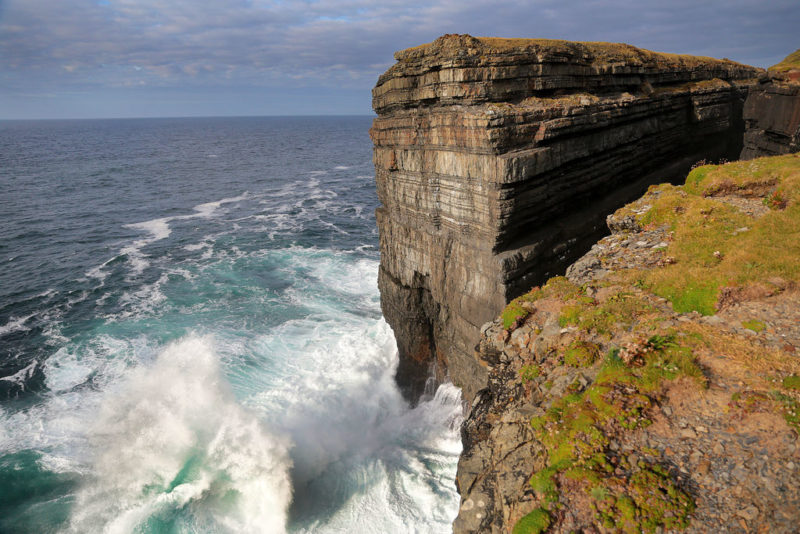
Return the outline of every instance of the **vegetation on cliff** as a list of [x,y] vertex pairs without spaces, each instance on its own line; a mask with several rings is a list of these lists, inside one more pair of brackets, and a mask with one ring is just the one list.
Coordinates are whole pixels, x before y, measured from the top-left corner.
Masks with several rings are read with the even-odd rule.
[[663,69],[678,67],[683,68],[703,67],[713,63],[722,64],[741,65],[733,61],[702,56],[656,52],[640,48],[624,43],[598,42],[581,42],[551,39],[476,37],[469,35],[447,34],[430,43],[398,51],[394,56],[399,60],[439,53],[476,54],[543,54],[555,56],[577,58],[583,63],[599,65],[615,65],[656,67]]
[[790,54],[779,63],[768,68],[769,71],[786,72],[796,69],[800,69],[800,48],[794,52]]
[[[756,417],[791,430],[774,427],[774,432],[793,432],[795,440],[800,428],[800,364],[795,354],[800,340],[800,154],[694,168],[683,186],[655,185],[641,200],[623,208],[610,218],[615,237],[631,247],[621,254],[613,239],[594,250],[586,272],[559,277],[512,301],[501,316],[505,354],[519,355],[519,386],[506,385],[524,397],[544,391],[543,412],[529,421],[546,458],[529,480],[532,497],[520,505],[514,534],[543,532],[591,525],[606,531],[631,532],[683,529],[700,516],[703,528],[712,527],[720,509],[737,506],[751,511],[737,520],[749,529],[747,521],[778,520],[760,514],[766,506],[760,500],[734,504],[710,493],[714,480],[700,484],[692,472],[677,468],[676,452],[699,432],[676,425],[693,409],[698,429],[728,428],[738,420],[737,432],[755,431]],[[721,412],[700,412],[693,408],[680,413],[673,392],[723,405]],[[724,457],[696,460],[699,470],[707,475]],[[776,459],[787,452],[779,447],[761,449]],[[556,314],[560,332],[548,327],[548,314]],[[642,241],[642,236],[655,236],[655,246]]]
[[[666,253],[672,260],[662,267],[634,273],[635,283],[671,301],[676,312],[696,311],[705,315],[712,315],[730,300],[745,292],[770,294],[787,284],[800,282],[800,157],[789,156],[765,158],[719,166],[706,165],[694,169],[689,175],[684,186],[661,185],[651,190],[652,207],[634,218],[642,227],[667,225],[673,236]],[[753,218],[753,210],[759,210],[759,202],[770,210],[762,216]]]

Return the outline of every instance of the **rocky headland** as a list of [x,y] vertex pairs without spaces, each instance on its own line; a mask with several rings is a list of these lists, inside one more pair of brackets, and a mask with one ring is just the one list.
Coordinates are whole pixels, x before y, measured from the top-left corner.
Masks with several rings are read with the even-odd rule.
[[398,63],[381,77],[373,93],[376,178],[382,207],[378,211],[381,248],[380,286],[383,312],[396,334],[400,356],[398,381],[412,401],[422,393],[427,378],[450,379],[462,388],[468,413],[462,429],[463,450],[456,479],[462,502],[453,532],[796,532],[800,514],[800,158],[797,152],[798,71],[791,58],[767,72],[724,60],[654,53],[619,44],[482,38],[449,34],[430,44],[397,53]]
[[475,38],[467,35],[446,35],[429,44],[396,53],[397,63],[381,76],[373,92],[373,106],[378,115],[371,130],[378,194],[382,205],[377,212],[382,257],[379,278],[383,314],[394,330],[400,353],[399,383],[409,398],[418,398],[432,369],[439,380],[449,377],[469,401],[486,382],[486,369],[473,358],[481,325],[495,317],[507,302],[549,276],[561,272],[605,232],[605,216],[622,204],[641,195],[649,184],[680,179],[696,160],[737,159],[742,147],[743,105],[748,89],[757,84],[760,70],[725,60],[654,53],[627,45],[540,40]]

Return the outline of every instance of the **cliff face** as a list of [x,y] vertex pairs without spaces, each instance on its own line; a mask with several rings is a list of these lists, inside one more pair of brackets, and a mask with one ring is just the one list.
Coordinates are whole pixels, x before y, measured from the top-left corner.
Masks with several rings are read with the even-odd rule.
[[789,56],[781,63],[772,67],[760,77],[760,83],[751,90],[747,98],[744,109],[744,118],[746,122],[746,128],[741,159],[751,159],[757,157],[792,153],[800,151],[800,49]]
[[378,115],[371,130],[380,207],[377,212],[381,251],[379,282],[383,314],[395,332],[400,353],[398,380],[408,398],[418,398],[432,369],[439,381],[448,375],[470,401],[486,383],[487,367],[474,356],[481,325],[493,319],[509,300],[567,266],[604,232],[604,215],[642,193],[647,185],[680,177],[691,164],[701,159],[735,158],[741,150],[743,101],[748,88],[756,82],[758,70],[728,61],[654,53],[626,45],[536,40],[481,39],[449,34],[432,43],[396,53],[397,63],[381,76],[373,92],[373,106]]
[[476,395],[462,429],[464,447],[456,477],[462,503],[454,527],[454,533],[627,532],[797,532],[800,508],[800,253],[800,154],[695,168],[681,187],[662,184],[608,218],[611,233],[560,276],[510,302],[500,317],[484,329],[477,355],[489,368],[488,386]]

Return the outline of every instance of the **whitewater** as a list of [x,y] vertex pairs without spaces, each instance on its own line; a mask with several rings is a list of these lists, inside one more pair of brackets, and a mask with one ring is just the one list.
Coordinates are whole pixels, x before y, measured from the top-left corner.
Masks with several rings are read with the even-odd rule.
[[460,450],[461,397],[455,386],[445,384],[412,408],[401,396],[393,379],[398,356],[392,332],[381,316],[377,282],[379,263],[368,117],[181,119],[7,122],[0,124],[0,178],[4,192],[0,207],[6,215],[0,227],[0,532],[217,533],[448,532],[459,503],[453,479]]

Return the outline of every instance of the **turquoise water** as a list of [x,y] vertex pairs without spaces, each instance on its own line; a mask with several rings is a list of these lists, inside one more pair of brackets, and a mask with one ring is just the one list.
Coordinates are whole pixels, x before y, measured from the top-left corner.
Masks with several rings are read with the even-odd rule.
[[0,211],[0,346],[0,532],[448,532],[459,502],[453,482],[459,451],[460,395],[448,384],[413,409],[403,401],[392,379],[398,358],[391,330],[381,318],[377,285],[378,256],[374,212],[376,205],[367,117],[0,122]]

